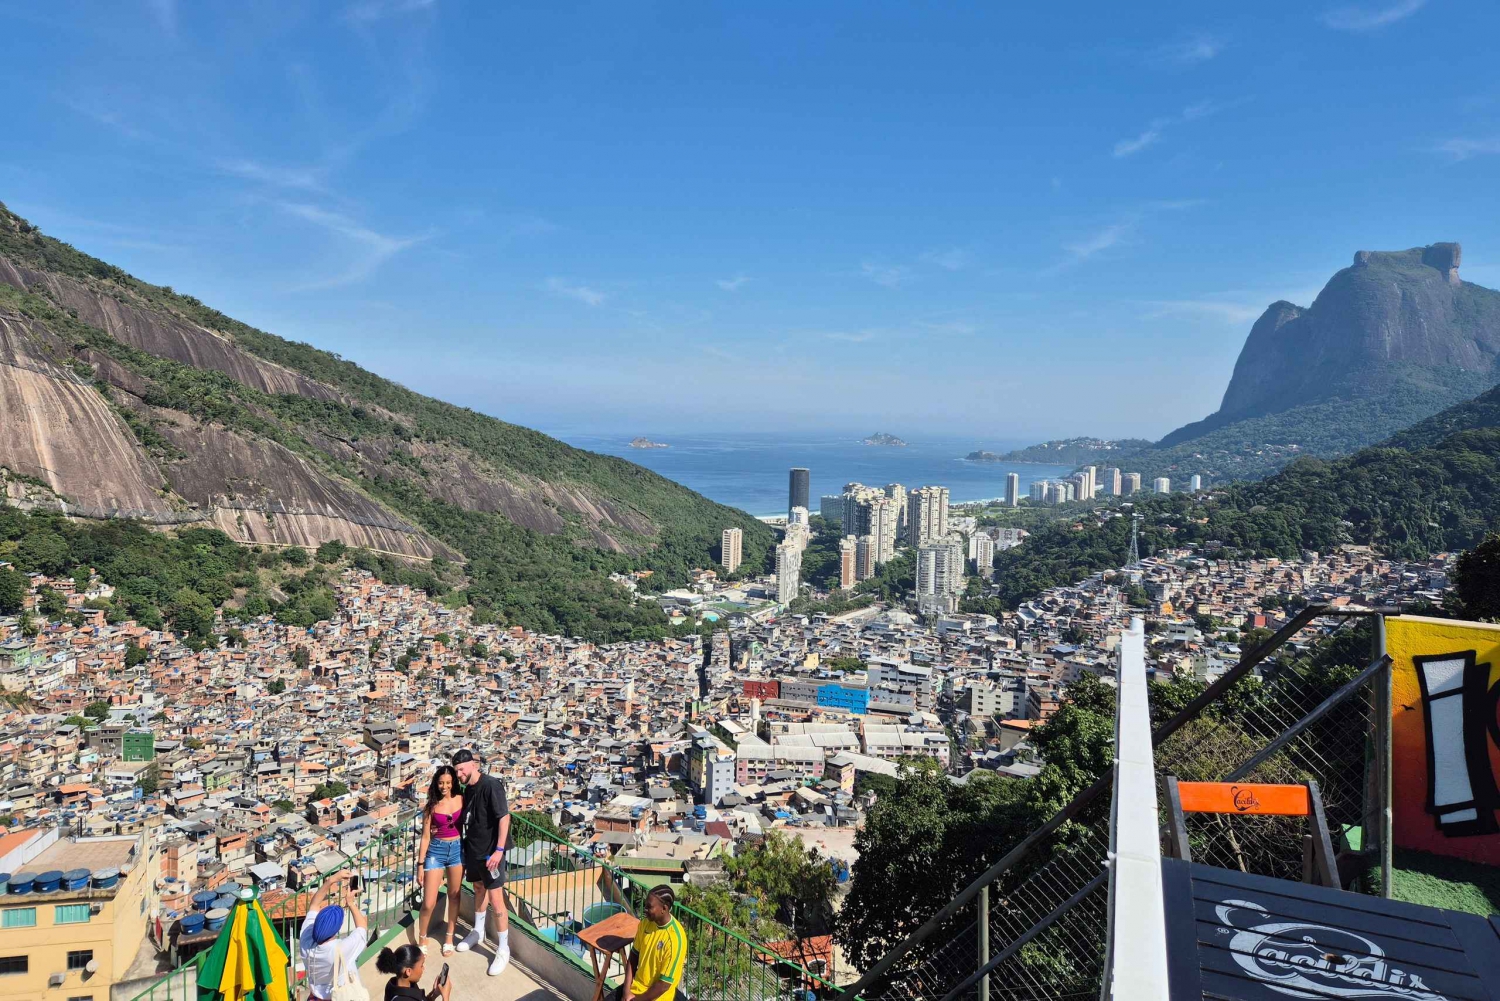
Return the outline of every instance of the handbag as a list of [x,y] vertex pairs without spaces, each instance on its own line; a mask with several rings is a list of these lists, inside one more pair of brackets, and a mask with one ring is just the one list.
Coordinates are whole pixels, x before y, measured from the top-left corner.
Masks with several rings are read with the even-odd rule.
[[347,969],[342,946],[337,946],[333,974],[333,983],[330,1001],[370,1001],[370,993],[363,983],[357,969],[351,971]]

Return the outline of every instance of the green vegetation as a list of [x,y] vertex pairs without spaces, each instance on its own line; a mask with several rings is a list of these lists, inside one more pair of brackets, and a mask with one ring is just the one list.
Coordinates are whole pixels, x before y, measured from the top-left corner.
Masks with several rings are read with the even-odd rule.
[[761,905],[756,911],[772,913],[797,936],[825,933],[832,918],[832,899],[837,880],[828,858],[808,847],[797,837],[773,830],[762,841],[724,859],[732,888],[739,895],[757,900]]
[[512,847],[525,847],[537,840],[544,839],[563,844],[569,843],[564,831],[554,823],[550,814],[541,811],[529,810],[520,810],[515,812],[516,816],[528,822],[528,824],[512,824]]
[[7,567],[0,567],[0,615],[15,615],[21,611],[27,591],[27,579],[20,571]]
[[153,795],[158,791],[160,778],[160,768],[157,763],[153,762],[137,774],[136,786],[141,789],[143,795]]
[[1462,618],[1493,621],[1500,617],[1500,535],[1491,532],[1476,547],[1461,554],[1456,562],[1453,575],[1453,586],[1446,603],[1452,605],[1452,610]]
[[330,799],[346,795],[349,791],[347,785],[340,780],[321,784],[315,788],[309,797],[309,802],[316,802],[323,799]]
[[1398,848],[1394,851],[1393,863],[1392,896],[1396,899],[1429,906],[1461,911],[1487,917],[1500,912],[1500,869],[1453,858]]
[[1081,437],[1046,442],[998,455],[986,452],[971,453],[968,458],[977,461],[1000,461],[1079,466],[1089,464],[1120,465],[1120,460],[1142,450],[1152,447],[1153,442],[1143,439],[1130,439],[1112,440]]
[[[169,288],[151,285],[36,230],[0,206],[0,255],[72,279],[134,306],[220,331],[246,352],[338,389],[348,402],[259,392],[218,371],[200,370],[139,351],[90,326],[52,300],[44,284],[27,293],[0,284],[0,305],[31,315],[75,352],[56,359],[62,364],[83,366],[94,351],[132,372],[144,402],[284,445],[329,475],[402,514],[468,558],[469,583],[460,596],[473,603],[481,619],[544,631],[560,631],[602,640],[665,636],[671,629],[653,603],[635,604],[606,578],[611,571],[654,570],[643,586],[657,591],[685,585],[691,569],[712,564],[723,527],[742,526],[746,566],[763,567],[775,537],[766,525],[622,459],[581,451],[535,431],[423,396],[324,351],[254,329]],[[425,462],[470,467],[475,476],[541,495],[529,485],[540,481],[556,493],[573,493],[612,515],[614,526],[604,526],[626,552],[599,545],[595,529],[568,508],[555,508],[565,524],[555,535],[520,527],[502,513],[468,510],[436,499]],[[119,390],[98,380],[96,384],[148,450],[167,463],[181,456]],[[447,593],[440,570],[417,581],[400,579],[410,571],[386,557],[373,561],[384,579],[422,586],[431,593]],[[384,460],[357,462],[328,442],[368,444]],[[341,543],[325,543],[317,557],[324,563],[342,558]]]

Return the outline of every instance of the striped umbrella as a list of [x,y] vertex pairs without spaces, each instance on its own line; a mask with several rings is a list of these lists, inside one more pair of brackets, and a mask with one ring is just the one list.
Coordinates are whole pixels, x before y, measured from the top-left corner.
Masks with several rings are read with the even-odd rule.
[[200,967],[197,980],[198,1001],[289,1001],[288,977],[289,953],[252,890],[242,890],[231,915]]

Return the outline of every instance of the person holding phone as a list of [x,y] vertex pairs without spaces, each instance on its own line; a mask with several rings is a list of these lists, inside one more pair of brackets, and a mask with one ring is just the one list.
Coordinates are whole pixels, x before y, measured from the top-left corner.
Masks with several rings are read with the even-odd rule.
[[[340,871],[329,876],[315,893],[300,930],[299,943],[313,1001],[330,1001],[333,995],[334,977],[338,953],[342,953],[346,970],[353,977],[358,977],[358,958],[368,942],[367,918],[358,905],[356,876],[346,871]],[[347,917],[353,917],[354,928],[347,934],[340,935]],[[338,895],[343,904],[328,904],[328,898]]]
[[475,894],[475,914],[473,930],[456,946],[458,951],[469,951],[484,942],[488,915],[493,912],[497,922],[497,945],[487,973],[497,977],[509,963],[508,918],[505,901],[505,851],[508,846],[510,818],[505,787],[501,780],[484,773],[472,750],[462,749],[453,754],[452,763],[462,787],[463,813],[462,854],[465,874],[473,886]]
[[382,949],[376,960],[376,969],[391,976],[385,987],[384,1001],[450,1001],[451,989],[448,964],[444,964],[432,988],[426,991],[421,990],[420,983],[425,967],[425,956],[418,947],[410,944],[404,944],[398,947]]

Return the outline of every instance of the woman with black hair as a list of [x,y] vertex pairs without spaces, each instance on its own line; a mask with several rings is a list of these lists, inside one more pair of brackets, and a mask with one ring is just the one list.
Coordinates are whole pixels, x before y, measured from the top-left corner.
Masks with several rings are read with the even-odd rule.
[[409,944],[404,944],[398,947],[382,949],[376,960],[376,969],[391,976],[385,987],[384,1001],[449,1001],[451,990],[451,980],[440,975],[439,979],[429,991],[423,991],[419,985],[425,969],[425,956],[419,947]]
[[418,855],[423,859],[423,899],[415,932],[415,946],[425,953],[430,924],[438,902],[440,889],[447,883],[447,914],[442,953],[449,956],[454,950],[454,934],[459,914],[463,868],[461,841],[463,805],[455,769],[449,765],[440,765],[430,783],[423,811],[424,820]]

